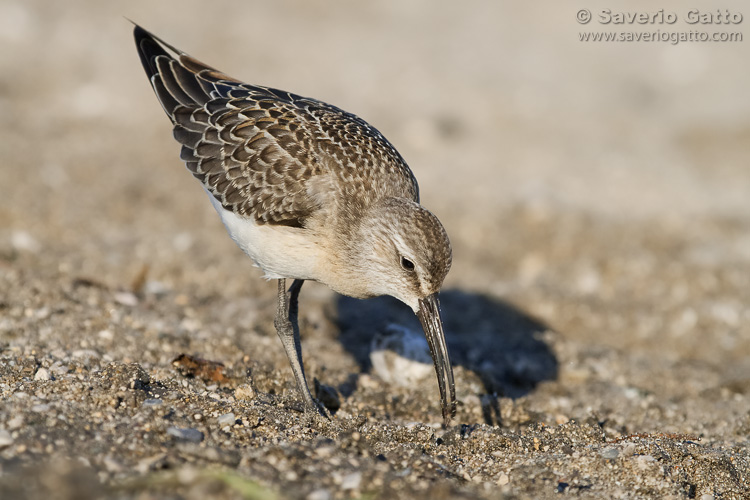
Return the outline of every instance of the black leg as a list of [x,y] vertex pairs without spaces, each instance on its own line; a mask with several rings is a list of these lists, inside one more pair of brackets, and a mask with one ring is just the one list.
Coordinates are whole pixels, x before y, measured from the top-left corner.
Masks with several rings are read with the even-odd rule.
[[297,318],[298,310],[298,297],[303,281],[296,279],[291,286],[288,295],[285,285],[285,279],[278,279],[278,306],[274,324],[288,358],[296,380],[297,385],[305,406],[306,412],[321,413],[309,390],[305,376],[302,361],[299,330]]

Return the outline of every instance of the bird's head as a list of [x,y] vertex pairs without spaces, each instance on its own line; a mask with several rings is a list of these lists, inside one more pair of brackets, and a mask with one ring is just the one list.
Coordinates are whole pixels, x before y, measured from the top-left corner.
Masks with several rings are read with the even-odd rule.
[[416,313],[420,310],[420,301],[439,292],[445,277],[451,267],[452,257],[451,245],[446,232],[437,217],[417,203],[403,198],[387,198],[374,206],[360,219],[359,234],[354,240],[358,244],[352,250],[352,262],[367,289],[365,295],[370,296],[390,295],[405,303]]
[[441,394],[443,415],[446,425],[455,413],[456,407],[453,375],[447,350],[440,312],[438,295],[452,262],[452,250],[446,231],[436,216],[413,201],[401,198],[388,198],[375,205],[361,221],[359,229],[360,233],[356,239],[358,248],[352,252],[354,259],[353,265],[358,268],[361,284],[366,290],[360,296],[373,296],[388,295],[395,297],[412,308],[422,324],[434,362]]

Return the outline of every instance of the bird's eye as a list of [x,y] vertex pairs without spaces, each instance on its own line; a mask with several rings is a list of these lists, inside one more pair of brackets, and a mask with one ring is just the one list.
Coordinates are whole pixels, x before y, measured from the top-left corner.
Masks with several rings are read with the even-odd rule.
[[415,267],[414,263],[408,259],[404,257],[401,257],[401,265],[404,270],[409,271],[414,271]]

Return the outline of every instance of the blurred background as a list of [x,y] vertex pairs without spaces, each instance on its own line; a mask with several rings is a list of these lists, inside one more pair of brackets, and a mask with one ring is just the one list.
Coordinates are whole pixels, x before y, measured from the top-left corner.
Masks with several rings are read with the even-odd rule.
[[[0,12],[0,264],[41,293],[56,281],[93,276],[112,287],[127,287],[145,266],[152,284],[188,294],[273,297],[274,289],[231,242],[201,189],[178,159],[179,147],[143,73],[132,39],[130,18],[187,53],[237,78],[321,99],[359,115],[383,132],[407,160],[420,182],[422,202],[442,219],[454,244],[454,266],[444,286],[509,302],[549,325],[572,342],[604,345],[643,354],[726,363],[743,369],[750,350],[750,311],[747,299],[750,271],[750,90],[749,40],[733,43],[584,43],[578,33],[603,30],[597,21],[581,26],[575,16],[580,8],[599,9],[598,2],[558,2],[542,5],[517,2],[346,1],[316,2],[82,1],[2,0]],[[681,16],[691,8],[716,9],[716,2],[664,2],[627,2],[628,11],[666,9]],[[654,29],[746,32],[747,20],[736,26],[646,26]],[[750,15],[745,2],[725,0],[720,7]]]

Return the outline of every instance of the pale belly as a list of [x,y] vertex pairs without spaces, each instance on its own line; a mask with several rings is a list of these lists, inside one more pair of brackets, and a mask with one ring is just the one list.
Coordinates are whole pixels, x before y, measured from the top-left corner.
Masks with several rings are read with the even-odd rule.
[[308,280],[319,280],[319,272],[323,250],[318,242],[302,229],[276,225],[258,224],[252,219],[241,217],[224,209],[219,202],[211,194],[207,193],[214,207],[221,218],[230,236],[235,242],[264,272],[267,279],[290,278]]

